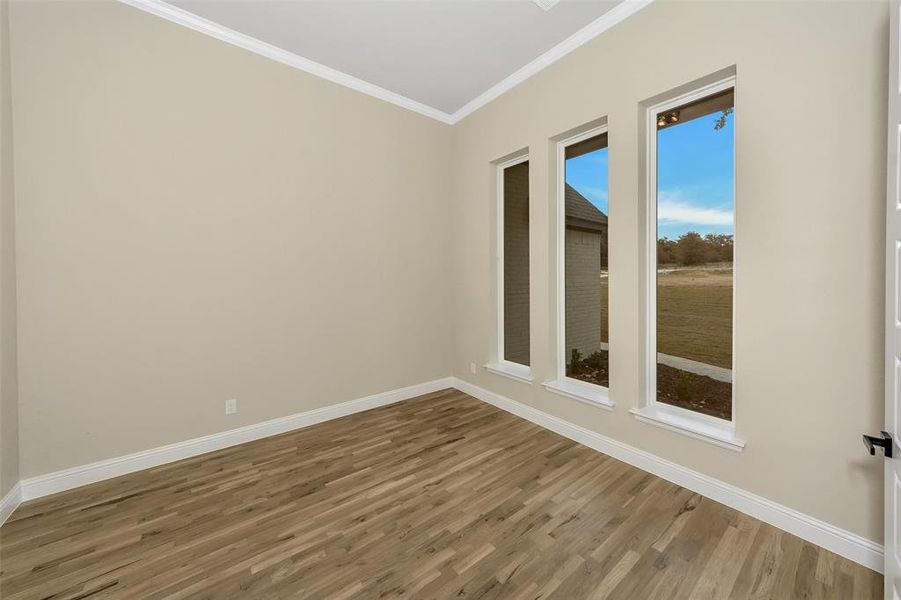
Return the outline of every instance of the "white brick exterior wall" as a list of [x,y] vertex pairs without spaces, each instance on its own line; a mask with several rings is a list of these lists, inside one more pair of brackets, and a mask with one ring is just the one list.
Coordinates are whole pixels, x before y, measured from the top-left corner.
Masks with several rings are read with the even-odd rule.
[[602,236],[597,233],[567,228],[565,235],[565,358],[568,364],[573,348],[578,349],[583,358],[595,351],[600,350],[601,334],[601,292],[600,281]]

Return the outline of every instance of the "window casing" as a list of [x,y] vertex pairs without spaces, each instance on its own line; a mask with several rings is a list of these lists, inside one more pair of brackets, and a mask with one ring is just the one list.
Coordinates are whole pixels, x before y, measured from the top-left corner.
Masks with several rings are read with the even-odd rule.
[[556,379],[544,384],[550,391],[581,401],[606,408],[614,406],[609,397],[609,295],[608,276],[609,221],[607,176],[608,144],[606,126],[602,124],[557,142],[557,164],[556,215],[557,365]]
[[[741,449],[744,444],[735,435],[734,366],[734,193],[734,77],[729,77],[656,104],[647,108],[646,179],[643,338],[643,406],[632,411],[640,419],[733,449]],[[671,183],[704,183],[682,190]]]
[[496,285],[497,315],[496,360],[485,367],[492,371],[516,379],[531,381],[530,316],[530,261],[529,162],[528,155],[522,155],[497,165],[497,212]]

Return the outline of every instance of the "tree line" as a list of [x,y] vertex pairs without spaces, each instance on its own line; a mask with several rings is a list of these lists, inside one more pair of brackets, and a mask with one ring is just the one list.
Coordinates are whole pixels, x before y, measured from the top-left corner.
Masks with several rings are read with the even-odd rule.
[[657,260],[658,264],[696,265],[709,263],[733,261],[733,235],[719,234],[709,234],[702,236],[696,232],[691,231],[681,235],[676,241],[665,237],[657,240]]

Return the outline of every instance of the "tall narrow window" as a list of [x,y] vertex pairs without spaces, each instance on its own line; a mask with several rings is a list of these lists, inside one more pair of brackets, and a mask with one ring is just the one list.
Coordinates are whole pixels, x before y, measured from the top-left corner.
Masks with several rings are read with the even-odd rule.
[[529,256],[529,160],[520,159],[516,164],[501,165],[499,207],[501,228],[500,271],[500,325],[499,358],[502,363],[513,363],[527,368],[530,364],[530,303]]
[[608,265],[608,154],[607,133],[603,131],[582,139],[577,139],[564,147],[563,232],[563,307],[564,311],[563,342],[565,376],[603,387],[609,386]]
[[657,402],[728,421],[732,421],[733,327],[734,168],[734,89],[730,83],[717,89],[708,89],[702,97],[685,99],[676,105],[655,107],[651,112],[655,151],[651,164],[656,163],[653,208],[656,252],[652,251],[653,273],[653,342],[657,345],[651,382]]

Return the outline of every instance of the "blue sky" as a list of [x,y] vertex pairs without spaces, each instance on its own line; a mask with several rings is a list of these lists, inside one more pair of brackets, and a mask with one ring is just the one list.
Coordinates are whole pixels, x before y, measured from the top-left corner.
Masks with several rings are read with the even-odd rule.
[[[720,130],[713,130],[720,113],[710,115],[670,127],[658,132],[658,236],[674,239],[687,232],[732,234],[734,230],[733,219],[734,198],[733,193],[734,171],[733,151],[734,135],[734,114],[728,117],[726,126]],[[608,149],[604,148],[566,161],[566,181],[603,212],[608,214]]]
[[608,149],[607,147],[566,160],[565,175],[566,182],[578,191],[604,214],[608,214]]

